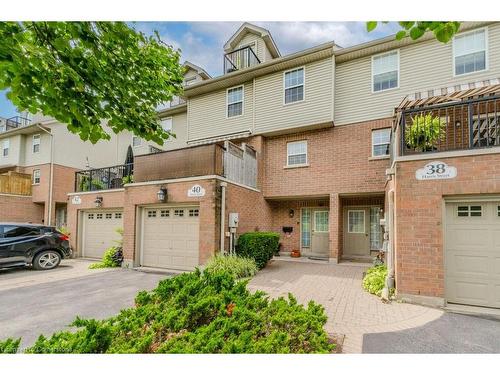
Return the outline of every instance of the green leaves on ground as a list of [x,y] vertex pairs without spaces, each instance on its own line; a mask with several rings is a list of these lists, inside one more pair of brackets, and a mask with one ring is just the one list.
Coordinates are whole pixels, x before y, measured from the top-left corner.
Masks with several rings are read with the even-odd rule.
[[82,140],[89,140],[94,143],[101,139],[111,138],[102,126],[105,121],[115,134],[126,129],[143,138],[161,144],[170,135],[162,129],[155,110],[160,104],[170,100],[182,91],[183,69],[179,62],[180,54],[170,46],[163,43],[158,35],[148,37],[122,22],[0,22],[0,90],[7,89],[9,98],[19,111],[40,112],[67,125],[70,131],[79,135]]
[[198,270],[161,281],[156,289],[150,292],[140,292],[136,298],[136,307],[123,310],[115,317],[101,321],[77,319],[73,325],[80,329],[75,332],[59,332],[48,338],[41,336],[27,352],[32,353],[330,353],[334,348],[323,328],[327,319],[322,306],[310,301],[306,307],[298,304],[293,296],[271,300],[262,292],[251,293],[247,290],[245,282],[236,282],[230,274],[222,272],[202,272]]
[[[453,21],[400,21],[398,23],[402,30],[398,31],[395,39],[400,40],[408,36],[413,40],[416,40],[420,38],[428,31],[432,32],[437,40],[443,43],[448,43],[459,30],[461,22]],[[368,32],[375,30],[378,25],[378,21],[370,21],[365,23]],[[387,23],[386,21],[381,23]]]

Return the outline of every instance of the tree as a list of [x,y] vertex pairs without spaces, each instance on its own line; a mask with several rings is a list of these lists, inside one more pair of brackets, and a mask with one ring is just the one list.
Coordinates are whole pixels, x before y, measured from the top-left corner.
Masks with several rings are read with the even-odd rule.
[[[450,21],[400,21],[398,23],[402,29],[396,35],[396,39],[400,40],[408,36],[414,40],[418,39],[424,35],[428,31],[433,32],[437,40],[447,44],[458,31],[462,22]],[[366,23],[368,33],[377,27],[378,23],[377,21],[370,21]]]
[[0,22],[0,90],[8,89],[7,96],[20,111],[40,112],[65,124],[71,132],[79,135],[82,140],[89,140],[94,143],[101,139],[111,139],[102,124],[106,123],[115,134],[126,129],[143,138],[161,144],[170,134],[162,129],[155,108],[182,92],[183,68],[179,63],[180,53],[162,42],[158,34],[148,37],[122,22]]

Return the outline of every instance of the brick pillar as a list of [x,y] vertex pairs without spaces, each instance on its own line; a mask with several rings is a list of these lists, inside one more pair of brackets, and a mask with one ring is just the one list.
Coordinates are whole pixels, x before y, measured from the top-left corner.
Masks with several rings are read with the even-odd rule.
[[123,253],[124,261],[122,266],[129,268],[137,266],[135,249],[136,241],[136,207],[134,203],[134,191],[130,189],[125,189],[124,197],[123,218]]
[[341,222],[340,217],[341,213],[340,206],[340,199],[338,193],[331,193],[330,196],[329,221],[329,235],[330,257],[330,261],[337,263],[340,259],[340,238]]

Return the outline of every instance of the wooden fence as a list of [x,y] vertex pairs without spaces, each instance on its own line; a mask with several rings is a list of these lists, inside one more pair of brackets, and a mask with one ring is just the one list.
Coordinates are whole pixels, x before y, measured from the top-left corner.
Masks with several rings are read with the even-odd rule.
[[225,142],[224,165],[224,174],[226,178],[232,181],[256,188],[257,186],[257,166],[256,153],[252,148],[245,144],[238,146],[228,141]]
[[28,196],[32,195],[31,186],[32,186],[31,175],[27,174],[19,173],[10,171],[10,172],[0,175],[0,193],[9,194],[21,195]]

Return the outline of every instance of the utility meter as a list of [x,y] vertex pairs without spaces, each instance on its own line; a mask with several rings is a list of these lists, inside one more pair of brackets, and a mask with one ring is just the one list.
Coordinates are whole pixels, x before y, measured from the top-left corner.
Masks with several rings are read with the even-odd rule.
[[239,214],[237,213],[229,213],[229,220],[228,224],[229,228],[236,228],[238,227],[239,219]]

